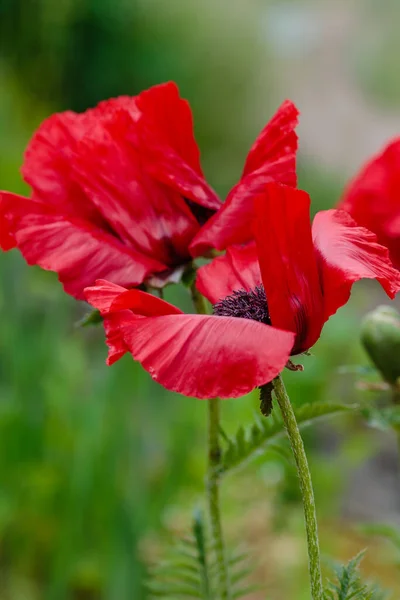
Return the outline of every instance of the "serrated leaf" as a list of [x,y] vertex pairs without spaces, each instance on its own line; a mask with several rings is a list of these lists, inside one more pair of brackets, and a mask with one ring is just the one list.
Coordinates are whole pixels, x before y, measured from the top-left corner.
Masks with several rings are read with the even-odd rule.
[[334,568],[336,576],[337,582],[328,582],[327,588],[324,592],[324,600],[384,600],[386,594],[374,584],[364,583],[361,578],[359,571],[359,565],[366,551],[362,551],[358,555],[351,559],[347,565],[338,565]]
[[273,453],[282,459],[291,466],[294,465],[294,458],[292,453],[289,447],[285,446],[281,443],[274,443],[272,442],[268,444],[268,453]]
[[230,580],[232,584],[235,584],[242,581],[251,575],[251,574],[253,570],[250,566],[248,567],[237,571],[231,576]]
[[239,553],[237,553],[228,558],[228,564],[232,566],[236,566],[241,563],[249,560],[249,556],[248,552],[244,551]]
[[[262,420],[258,419],[246,430],[241,426],[235,436],[230,439],[222,455],[221,462],[221,474],[240,467],[259,454],[265,451],[269,444],[274,442],[285,433],[285,430],[281,415],[277,411],[273,411],[271,417]],[[355,407],[351,405],[321,403],[312,403],[303,405],[296,410],[296,418],[299,425],[304,426],[317,419],[353,410]]]
[[175,559],[173,559],[164,561],[157,566],[157,573],[164,573],[162,572],[170,573],[172,569],[178,571],[176,572],[184,571],[188,573],[198,574],[198,566],[189,562],[182,561],[179,556]]
[[261,587],[259,584],[253,584],[237,590],[232,594],[232,598],[235,600],[241,599],[245,599],[249,594],[253,594],[255,592],[260,591]]
[[[151,570],[152,577],[146,586],[150,593],[150,597],[174,600],[194,598],[202,600],[214,600],[217,596],[216,592],[220,573],[220,566],[216,559],[212,544],[208,538],[201,514],[197,511],[194,516],[192,531],[192,536],[179,539],[171,549],[168,558],[162,561]],[[229,553],[226,560],[229,571],[232,598],[242,598],[244,593],[249,593],[248,589],[243,588],[243,584],[252,570],[249,565],[248,552],[242,552]]]

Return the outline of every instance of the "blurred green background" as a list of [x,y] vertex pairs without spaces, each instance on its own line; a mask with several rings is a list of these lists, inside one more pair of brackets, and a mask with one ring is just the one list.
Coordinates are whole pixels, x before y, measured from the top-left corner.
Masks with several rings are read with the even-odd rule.
[[[237,181],[250,144],[285,96],[294,100],[301,110],[299,184],[313,195],[313,210],[334,206],[349,175],[388,138],[400,133],[400,78],[396,63],[400,47],[397,29],[400,7],[396,1],[378,1],[234,0],[191,2],[175,0],[0,0],[0,188],[28,194],[19,172],[25,146],[40,121],[52,112],[68,109],[80,111],[110,96],[136,93],[158,82],[174,79],[193,108],[197,136],[207,178],[222,196]],[[189,527],[192,507],[201,502],[205,464],[205,403],[165,392],[127,356],[111,368],[105,366],[106,349],[101,328],[80,330],[75,324],[88,309],[64,294],[55,275],[27,267],[16,251],[0,256],[0,600],[141,600],[147,598],[142,583],[150,565],[162,555],[164,543],[175,532]],[[395,445],[390,433],[377,433],[356,419],[337,419],[306,433],[317,497],[324,554],[347,560],[367,544],[372,548],[363,571],[394,590],[393,598],[400,597],[399,573],[391,549],[356,532],[359,520],[400,522]],[[246,543],[254,554],[257,567],[255,578],[266,588],[249,599],[306,600],[308,595],[304,534],[295,473],[271,453],[224,482],[223,499],[227,535],[232,544]],[[305,364],[305,372],[285,375],[294,404],[317,400],[360,401],[353,375],[339,374],[340,365],[367,363],[357,340],[361,315],[385,299],[377,285],[357,284],[349,305],[333,318]],[[257,407],[257,395],[223,403],[223,417],[228,433],[250,420]],[[190,311],[190,300],[184,290],[170,289],[166,296]]]

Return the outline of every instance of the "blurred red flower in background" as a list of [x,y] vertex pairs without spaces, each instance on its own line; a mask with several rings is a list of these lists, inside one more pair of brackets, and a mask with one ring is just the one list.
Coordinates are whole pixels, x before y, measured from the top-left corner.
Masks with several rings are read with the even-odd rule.
[[[178,273],[192,258],[213,247],[211,240],[214,236],[218,248],[222,237],[241,229],[243,238],[250,234],[247,215],[253,197],[262,184],[275,179],[292,185],[296,184],[295,166],[297,109],[287,100],[261,133],[249,153],[242,178],[229,195],[222,209],[220,200],[205,180],[200,164],[199,151],[193,135],[192,114],[188,103],[180,97],[175,83],[157,85],[134,97],[119,97],[104,102],[80,115],[69,111],[51,116],[41,124],[28,146],[22,171],[25,180],[32,188],[31,199],[5,192],[0,194],[0,245],[4,251],[17,246],[28,263],[57,272],[66,292],[78,298],[83,298],[83,289],[101,277],[127,287],[134,287],[148,280],[158,286]],[[189,251],[189,246],[207,221],[210,226]]]
[[379,245],[374,234],[358,226],[345,211],[331,210],[317,213],[311,228],[309,212],[310,200],[306,193],[286,186],[270,183],[255,199],[253,223],[256,242],[229,248],[226,254],[198,269],[197,288],[214,306],[214,315],[187,315],[168,303],[138,290],[125,290],[106,281],[98,281],[96,286],[85,289],[86,299],[103,314],[109,349],[108,363],[112,364],[128,351],[138,360],[154,379],[170,390],[200,398],[217,396],[236,397],[270,381],[283,369],[290,355],[306,351],[316,342],[327,319],[348,301],[353,283],[362,278],[376,278],[391,298],[400,288],[400,274],[391,266],[387,249]]
[[388,144],[383,150],[364,165],[359,173],[348,185],[339,204],[339,208],[346,210],[358,223],[376,233],[380,243],[388,247],[393,264],[400,269],[400,139],[398,138]]

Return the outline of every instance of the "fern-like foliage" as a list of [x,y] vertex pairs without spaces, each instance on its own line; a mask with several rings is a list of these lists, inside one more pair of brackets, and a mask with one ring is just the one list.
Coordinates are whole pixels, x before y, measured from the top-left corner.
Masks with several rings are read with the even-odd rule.
[[[243,465],[256,456],[264,452],[267,446],[276,442],[285,432],[283,421],[279,411],[273,410],[271,415],[267,418],[256,417],[256,421],[248,428],[240,427],[236,434],[233,438],[225,438],[226,446],[223,452],[221,460],[221,474],[237,468]],[[299,425],[303,426],[317,419],[340,413],[354,409],[353,405],[331,404],[320,402],[304,404],[296,410],[296,418]]]
[[388,596],[376,585],[363,582],[360,575],[359,568],[360,563],[366,551],[362,551],[346,565],[340,565],[335,568],[336,582],[328,582],[328,586],[324,594],[324,600],[385,600]]
[[[151,570],[151,577],[146,586],[151,600],[161,599],[168,600],[187,600],[191,599],[206,600],[214,600],[218,597],[217,592],[217,583],[219,576],[219,566],[215,559],[212,546],[208,539],[201,513],[196,512],[193,522],[191,535],[180,539],[173,545],[168,553],[168,557]],[[236,600],[244,598],[255,589],[254,586],[246,585],[246,581],[252,570],[249,566],[248,554],[244,552],[238,552],[227,557],[227,567],[229,572],[232,598]]]

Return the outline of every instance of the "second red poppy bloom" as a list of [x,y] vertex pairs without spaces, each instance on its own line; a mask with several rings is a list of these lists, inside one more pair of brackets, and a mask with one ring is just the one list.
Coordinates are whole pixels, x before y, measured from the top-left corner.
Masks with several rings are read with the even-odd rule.
[[364,165],[357,176],[350,182],[345,191],[339,207],[346,211],[361,225],[366,227],[375,233],[381,243],[388,247],[393,264],[400,269],[400,138],[398,138],[388,144],[379,154],[375,156]]
[[129,351],[159,383],[171,390],[200,398],[216,396],[237,397],[272,380],[284,367],[291,355],[306,351],[316,342],[327,319],[349,300],[352,284],[362,278],[376,278],[391,298],[400,288],[400,275],[391,265],[386,248],[379,245],[374,234],[359,226],[343,211],[331,210],[318,213],[311,228],[309,213],[310,199],[306,193],[286,186],[271,183],[255,198],[255,243],[229,248],[225,256],[218,257],[198,271],[197,288],[214,304],[214,315],[186,315],[168,303],[136,290],[127,291],[103,281],[85,291],[87,300],[104,314],[110,364]]

